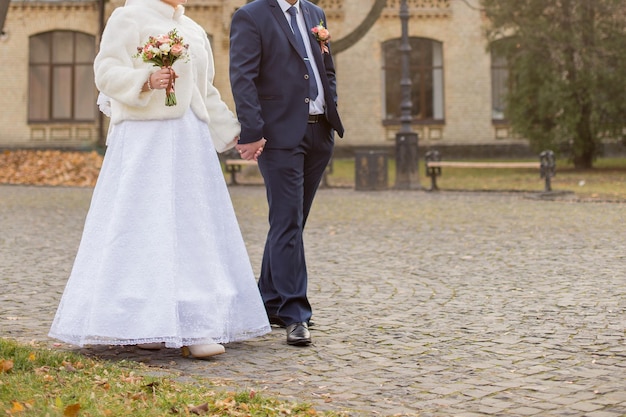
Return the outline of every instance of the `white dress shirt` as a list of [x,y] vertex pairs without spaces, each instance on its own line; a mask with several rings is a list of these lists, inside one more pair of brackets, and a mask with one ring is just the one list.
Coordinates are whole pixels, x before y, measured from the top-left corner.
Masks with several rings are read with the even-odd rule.
[[[325,106],[324,92],[319,72],[312,53],[310,38],[310,34],[307,30],[302,11],[300,7],[300,3],[298,0],[293,6],[297,8],[297,21],[304,43],[307,55],[310,59],[311,65],[318,88],[318,95],[316,99],[309,102],[309,114],[324,114],[325,112],[324,108]],[[277,0],[282,10],[289,25],[290,25],[291,17],[288,11],[287,11],[292,5],[285,0]]]

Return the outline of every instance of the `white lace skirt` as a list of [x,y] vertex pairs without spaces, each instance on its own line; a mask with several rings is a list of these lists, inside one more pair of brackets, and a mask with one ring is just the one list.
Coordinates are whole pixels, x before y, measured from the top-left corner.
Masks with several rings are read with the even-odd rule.
[[108,148],[92,198],[77,256],[50,331],[51,337],[79,346],[94,344],[124,345],[165,341],[166,347],[238,341],[268,333],[270,328],[217,156],[207,127],[190,110],[182,119],[163,121],[126,121],[114,127],[108,138]]

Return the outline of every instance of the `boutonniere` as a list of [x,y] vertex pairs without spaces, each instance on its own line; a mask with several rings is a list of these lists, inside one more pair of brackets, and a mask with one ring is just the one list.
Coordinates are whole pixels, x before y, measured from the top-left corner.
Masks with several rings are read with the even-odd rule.
[[323,24],[322,20],[318,25],[312,28],[311,31],[315,38],[319,42],[321,49],[322,53],[329,53],[328,43],[331,37],[330,33]]

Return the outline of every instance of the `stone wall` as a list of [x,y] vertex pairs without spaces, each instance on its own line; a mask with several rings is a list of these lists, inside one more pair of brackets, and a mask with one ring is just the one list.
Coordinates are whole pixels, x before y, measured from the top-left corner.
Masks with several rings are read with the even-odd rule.
[[[448,0],[409,0],[409,35],[433,39],[443,43],[444,71],[444,123],[436,125],[416,125],[415,129],[420,135],[420,146],[524,145],[524,141],[511,138],[506,126],[496,127],[491,118],[490,58],[485,49],[480,12],[470,6],[478,0],[465,2]],[[5,62],[0,68],[0,78],[6,83],[0,96],[0,147],[86,147],[96,145],[100,131],[106,132],[106,126],[100,130],[98,123],[81,125],[29,124],[27,120],[28,78],[28,40],[30,35],[57,29],[75,30],[99,36],[99,9],[96,1],[18,1],[11,2],[5,26],[6,36],[0,40],[0,50]],[[400,37],[399,0],[388,0],[388,5],[373,29],[355,45],[336,56],[339,94],[339,107],[346,129],[345,138],[337,141],[338,147],[393,146],[397,126],[383,126],[382,43]],[[245,4],[245,0],[190,0],[185,12],[204,27],[212,38],[216,67],[216,84],[226,102],[233,103],[228,80],[228,36],[230,19],[235,9]],[[328,26],[335,40],[349,34],[364,18],[375,0],[320,0],[329,18]],[[120,0],[107,1],[106,15],[124,2]]]
[[97,37],[98,31],[98,11],[96,2],[47,2],[43,3],[27,1],[11,2],[4,28],[6,35],[0,39],[0,54],[3,58],[3,63],[0,67],[0,78],[3,82],[0,99],[0,146],[11,147],[15,146],[36,147],[74,147],[91,146],[97,138],[97,126],[93,124],[28,124],[28,90],[29,36],[39,33],[54,30],[70,30],[84,32]]

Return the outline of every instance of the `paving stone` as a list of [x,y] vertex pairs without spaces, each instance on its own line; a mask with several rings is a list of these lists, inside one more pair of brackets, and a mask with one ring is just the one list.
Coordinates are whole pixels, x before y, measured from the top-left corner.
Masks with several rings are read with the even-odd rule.
[[582,402],[575,403],[570,406],[572,409],[586,412],[595,411],[603,408],[603,405],[587,401],[580,401]]
[[545,411],[538,408],[528,407],[522,407],[515,409],[511,410],[512,415],[525,416],[542,415]]
[[[220,385],[219,389],[256,391],[288,400],[311,403],[319,410],[343,411],[350,416],[487,416],[614,417],[626,415],[626,337],[623,326],[626,321],[626,205],[534,200],[523,194],[401,191],[358,192],[348,189],[320,189],[306,228],[305,241],[310,278],[309,293],[314,310],[313,345],[302,349],[286,346],[284,329],[275,328],[270,334],[251,340],[226,346],[228,352],[205,362],[181,358],[177,349],[146,353],[134,347],[92,347],[79,349],[52,341],[46,336],[75,257],[92,191],[87,188],[0,186],[0,336],[111,360],[132,360],[146,363],[153,372],[183,381],[201,377]],[[234,208],[242,220],[241,227],[254,270],[258,275],[267,226],[267,212],[263,187],[230,187]]]

